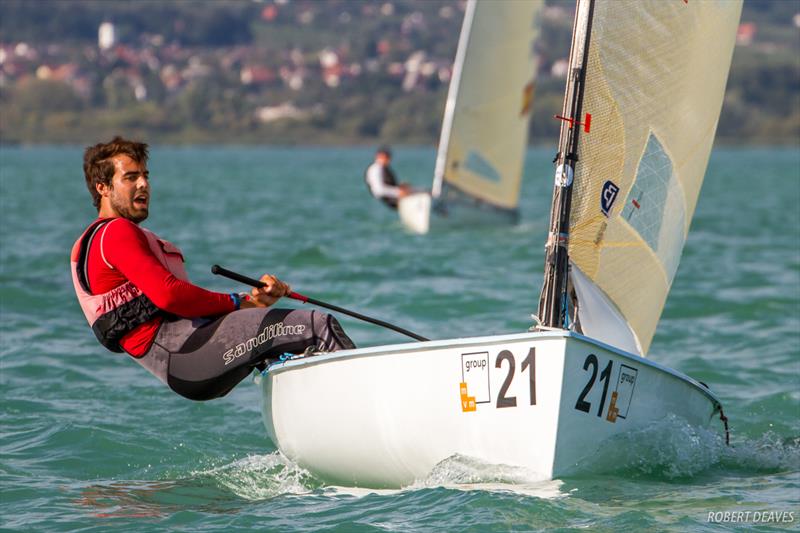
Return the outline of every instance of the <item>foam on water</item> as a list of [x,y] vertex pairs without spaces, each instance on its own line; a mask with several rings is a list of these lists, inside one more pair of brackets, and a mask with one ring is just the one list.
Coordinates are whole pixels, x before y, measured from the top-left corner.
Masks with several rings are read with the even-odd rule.
[[277,497],[291,495],[307,495],[319,490],[322,484],[308,472],[286,458],[278,452],[264,455],[253,455],[225,464],[191,471],[187,474],[155,481],[130,480],[88,484],[74,487],[81,495],[73,500],[74,505],[87,508],[93,517],[107,519],[127,519],[162,518],[184,509],[190,508],[204,512],[226,514],[235,512],[250,502],[266,501]]
[[721,466],[733,469],[738,469],[753,473],[757,472],[768,473],[778,473],[788,471],[800,471],[800,437],[783,438],[772,432],[768,432],[756,439],[743,438],[732,443],[732,447],[724,449],[721,460]]
[[387,495],[442,487],[461,490],[484,490],[513,492],[547,498],[565,496],[559,491],[562,481],[544,479],[535,473],[520,467],[488,463],[479,459],[457,454],[437,464],[428,475],[401,489],[376,489],[327,485],[321,480],[286,457],[280,451],[263,455],[253,455],[222,465],[197,470],[176,481],[184,484],[211,485],[226,489],[240,498],[252,501],[264,500],[283,495],[304,495],[323,492],[361,497],[371,494]]
[[285,494],[308,494],[321,487],[322,483],[309,472],[276,451],[270,454],[262,455],[252,455],[225,465],[204,470],[193,472],[191,478],[197,480],[210,479],[229,490],[237,496],[247,500],[262,500]]
[[473,457],[456,454],[437,464],[425,478],[416,481],[406,490],[417,490],[440,487],[463,490],[482,490],[496,492],[510,492],[547,499],[562,497],[566,495],[559,490],[563,482],[556,480],[548,480],[534,472],[527,469],[515,466],[489,463]]
[[662,420],[656,421],[644,428],[618,435],[604,443],[595,454],[576,464],[570,471],[575,475],[610,474],[672,480],[691,478],[711,469],[740,469],[750,471],[777,472],[800,468],[800,443],[797,438],[783,441],[768,432],[755,440],[732,436],[730,447],[725,444],[723,436],[715,429],[692,426],[682,419],[671,414]]
[[471,457],[457,454],[437,464],[426,478],[417,481],[413,486],[418,487],[428,487],[457,484],[462,485],[486,483],[518,484],[542,481],[542,476],[521,467],[490,463]]

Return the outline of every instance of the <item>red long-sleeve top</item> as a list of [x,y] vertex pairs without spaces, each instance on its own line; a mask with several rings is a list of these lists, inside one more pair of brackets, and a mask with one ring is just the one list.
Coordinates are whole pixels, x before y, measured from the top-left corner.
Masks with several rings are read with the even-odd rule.
[[[87,256],[88,280],[92,293],[99,294],[110,290],[129,281],[137,287],[159,308],[171,314],[186,318],[206,317],[231,312],[236,308],[229,294],[213,292],[179,279],[163,266],[151,250],[146,236],[136,224],[124,218],[116,218],[104,227],[93,240]],[[140,357],[148,351],[162,322],[163,317],[157,317],[137,327],[120,340],[120,346],[128,353],[135,357]]]

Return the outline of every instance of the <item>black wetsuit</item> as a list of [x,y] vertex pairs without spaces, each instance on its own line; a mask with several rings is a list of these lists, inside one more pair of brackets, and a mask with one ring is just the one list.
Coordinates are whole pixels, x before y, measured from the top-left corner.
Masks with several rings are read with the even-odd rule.
[[191,400],[207,400],[224,396],[256,367],[278,358],[284,353],[299,354],[310,348],[325,352],[356,348],[334,316],[318,311],[264,308],[251,308],[232,312],[214,319],[179,319],[163,323],[151,347],[144,356],[136,360],[177,393]]

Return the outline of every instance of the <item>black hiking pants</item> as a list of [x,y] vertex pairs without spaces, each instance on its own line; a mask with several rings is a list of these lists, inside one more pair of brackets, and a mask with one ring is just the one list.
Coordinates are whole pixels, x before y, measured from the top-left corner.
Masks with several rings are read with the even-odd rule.
[[334,316],[318,311],[264,308],[251,308],[232,312],[215,319],[179,319],[163,323],[149,351],[137,361],[177,393],[189,399],[201,401],[224,396],[256,367],[263,365],[285,353],[300,354],[310,347],[314,350],[327,352],[356,348]]

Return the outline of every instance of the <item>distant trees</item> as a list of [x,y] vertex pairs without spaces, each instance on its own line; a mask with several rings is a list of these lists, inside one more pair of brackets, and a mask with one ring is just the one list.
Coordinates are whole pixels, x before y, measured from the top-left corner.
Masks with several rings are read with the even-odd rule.
[[56,112],[77,112],[83,109],[83,101],[73,90],[71,86],[59,81],[43,80],[31,78],[20,82],[11,92],[11,98],[17,111],[27,115],[45,115]]
[[[437,143],[447,89],[447,76],[438,74],[440,68],[447,69],[454,56],[464,5],[453,0],[390,0],[382,3],[353,0],[262,2],[227,0],[206,1],[90,2],[82,0],[1,0],[0,5],[0,141],[85,142],[116,131],[139,132],[155,142],[376,142]],[[792,22],[797,10],[795,2],[747,0],[742,19],[753,24],[754,41],[748,46],[737,46],[717,136],[722,142],[796,143],[800,135],[800,63],[796,60],[800,39]],[[570,2],[547,0],[549,11],[535,49],[541,63],[534,93],[530,138],[532,143],[553,143],[561,125],[551,117],[560,111],[565,82],[553,68],[565,59],[571,34]],[[101,51],[98,47],[98,25],[104,21],[113,21],[117,44]],[[427,63],[429,75],[402,86],[412,56]],[[322,65],[325,56],[334,57],[332,66]]]
[[746,48],[738,48],[736,52],[735,60],[732,66],[717,136],[723,139],[745,139],[782,143],[797,143],[800,136],[800,64],[793,53],[778,53],[766,54],[756,49]]
[[129,2],[70,0],[2,0],[2,39],[7,42],[14,41],[66,43],[75,42],[96,42],[99,23],[106,20],[114,23],[123,42],[135,41],[142,34],[161,35],[168,42],[174,41],[187,46],[225,46],[252,42],[250,21],[258,18],[260,9],[257,3],[232,0],[217,0],[210,2],[203,0]]

